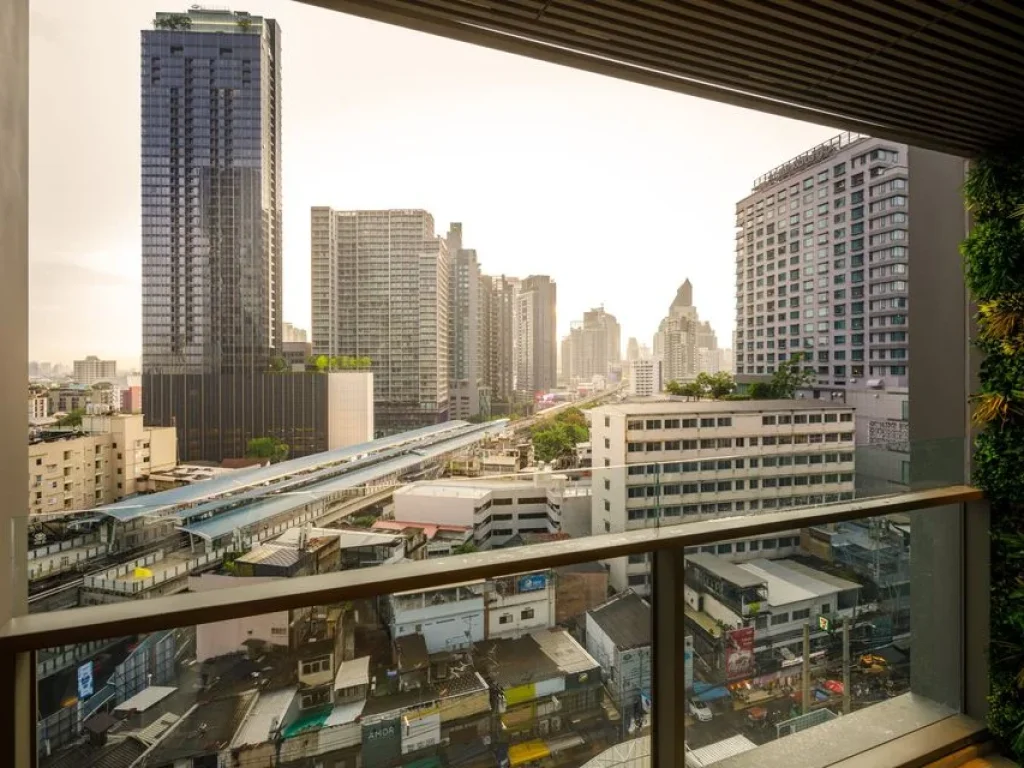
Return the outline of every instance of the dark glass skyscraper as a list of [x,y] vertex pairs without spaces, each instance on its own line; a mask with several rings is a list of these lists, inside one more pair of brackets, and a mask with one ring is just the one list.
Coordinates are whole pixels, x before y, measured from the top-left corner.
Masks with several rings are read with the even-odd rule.
[[[281,347],[282,309],[280,30],[275,21],[241,12],[193,8],[184,13],[157,13],[153,29],[141,32],[141,147],[143,335],[143,409],[149,423],[177,426],[181,460],[217,460],[244,455],[248,439],[273,435],[290,443],[295,453],[327,449],[326,442],[308,437],[322,424],[295,413],[273,393],[304,384],[268,380],[271,359]],[[308,413],[323,413],[319,405]]]
[[282,306],[280,155],[280,29],[275,21],[239,12],[194,9],[184,13],[157,13],[153,29],[142,31],[142,143],[143,373],[233,373],[266,372],[272,352],[281,344]]

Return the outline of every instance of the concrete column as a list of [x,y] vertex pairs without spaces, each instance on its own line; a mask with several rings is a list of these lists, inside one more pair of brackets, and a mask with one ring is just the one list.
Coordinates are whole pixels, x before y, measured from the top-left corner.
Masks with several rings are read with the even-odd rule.
[[[912,147],[909,152],[909,316],[910,364],[909,411],[911,450],[911,484],[914,489],[969,481],[970,440],[970,405],[976,354],[970,344],[971,308],[964,282],[959,245],[967,232],[962,193],[966,165],[964,159]],[[913,643],[911,675],[912,691],[959,710],[964,709],[966,654],[965,610],[987,610],[988,592],[964,594],[965,574],[987,571],[987,549],[979,549],[965,569],[965,541],[978,538],[966,532],[979,521],[966,513],[962,505],[912,514],[911,528],[911,620]],[[987,634],[987,612],[980,625],[972,621],[969,631],[973,640]]]
[[0,560],[5,570],[13,567],[21,582],[12,583],[7,571],[0,579],[0,622],[25,611],[24,555],[27,540],[13,535],[12,522],[27,515],[26,477],[28,320],[28,0],[4,0],[0,5],[0,276],[0,343],[5,363],[0,369]]
[[[29,19],[28,0],[3,0],[0,4],[0,277],[0,342],[5,364],[0,367],[0,570],[0,624],[26,611],[26,530],[23,517],[27,514],[26,478],[28,323],[28,67]],[[8,697],[0,705],[0,765],[28,766],[32,759],[31,716],[33,712],[31,676],[32,656],[0,658],[0,675],[8,683],[2,695]]]

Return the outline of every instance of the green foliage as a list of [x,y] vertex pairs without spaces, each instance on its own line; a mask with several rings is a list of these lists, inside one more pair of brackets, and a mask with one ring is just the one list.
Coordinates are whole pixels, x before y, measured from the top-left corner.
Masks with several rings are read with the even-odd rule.
[[287,460],[291,448],[286,443],[275,437],[262,437],[249,440],[246,451],[246,457],[253,458],[269,459],[272,464]]
[[74,409],[56,420],[56,426],[61,427],[77,427],[81,426],[83,418],[85,414],[85,409]]
[[780,363],[769,382],[753,382],[747,389],[747,394],[752,400],[775,399],[792,399],[795,395],[797,390],[809,386],[814,380],[813,370],[801,367],[801,363],[805,360],[804,354],[796,352],[789,359]]
[[370,528],[376,522],[377,517],[370,515],[364,515],[360,516],[356,516],[347,518],[346,521],[350,526],[361,528]]
[[986,426],[975,442],[973,482],[985,492],[991,507],[991,593],[989,729],[1018,761],[1024,759],[1024,529],[1024,409],[1024,348],[1015,341],[1024,325],[1019,294],[1024,286],[1024,221],[1017,215],[1024,200],[1024,151],[1019,148],[981,158],[973,165],[964,189],[966,201],[975,218],[974,228],[961,247],[967,284],[979,306],[980,335],[977,346],[985,356],[980,372],[980,390],[975,397],[975,418]]
[[699,400],[703,398],[718,399],[723,399],[734,393],[736,386],[732,376],[727,373],[720,373],[710,374],[701,372],[693,382],[681,383],[675,380],[668,381],[664,387],[667,394]]
[[733,393],[736,387],[734,379],[730,374],[723,372],[713,374],[703,373],[698,374],[697,378],[695,383],[703,395],[708,396],[714,399],[720,399]]
[[369,370],[373,367],[371,358],[363,356],[333,356],[319,355],[308,358],[306,365],[307,369],[319,372],[355,370]]
[[276,372],[282,372],[287,371],[289,367],[286,360],[280,356],[273,356],[270,360],[270,370]]
[[977,300],[988,300],[1008,291],[1020,291],[1024,284],[1024,221],[1014,218],[1007,219],[979,221],[973,228],[971,233],[961,246],[961,252],[965,260],[965,270],[967,286]]
[[571,458],[574,454],[576,444],[589,439],[589,430],[584,413],[578,408],[568,408],[551,417],[543,419],[533,426],[531,435],[537,460],[547,462]]
[[154,25],[157,29],[182,31],[191,29],[192,22],[188,15],[184,14],[175,14],[167,17],[155,19]]
[[468,541],[460,545],[459,545],[452,550],[453,554],[458,555],[462,555],[471,554],[477,552],[477,547],[471,542]]

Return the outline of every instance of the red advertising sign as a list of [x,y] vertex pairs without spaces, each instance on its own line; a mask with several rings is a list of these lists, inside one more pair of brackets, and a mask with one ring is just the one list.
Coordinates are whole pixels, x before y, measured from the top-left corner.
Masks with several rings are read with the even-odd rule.
[[730,681],[749,677],[753,675],[755,670],[754,653],[755,629],[751,626],[731,630],[726,633],[725,661],[726,677]]

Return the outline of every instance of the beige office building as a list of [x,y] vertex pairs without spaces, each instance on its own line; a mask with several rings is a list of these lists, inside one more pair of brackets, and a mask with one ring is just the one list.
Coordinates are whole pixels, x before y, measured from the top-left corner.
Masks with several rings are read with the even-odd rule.
[[73,376],[75,381],[84,384],[90,385],[102,382],[112,382],[116,380],[117,374],[116,370],[117,364],[115,360],[102,360],[95,356],[88,356],[84,359],[73,361]]
[[142,414],[117,414],[83,417],[82,428],[84,434],[48,439],[28,445],[28,509],[30,514],[41,514],[71,510],[83,510],[110,503],[145,489],[145,482],[150,473],[170,470],[176,465],[177,443],[174,427],[144,427]]

